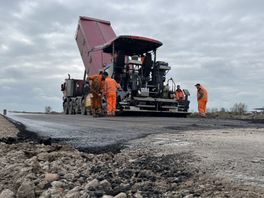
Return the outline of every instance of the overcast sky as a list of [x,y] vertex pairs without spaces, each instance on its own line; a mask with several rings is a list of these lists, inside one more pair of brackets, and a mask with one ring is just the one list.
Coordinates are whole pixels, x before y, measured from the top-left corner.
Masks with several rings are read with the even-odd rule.
[[121,0],[110,0],[106,1],[100,0],[44,0],[0,0],[0,109],[35,111],[44,111],[44,107],[50,105],[54,111],[62,111],[62,94],[59,87],[69,72],[73,78],[82,78],[84,69],[82,61],[74,38],[79,16],[87,16],[111,21],[112,26],[117,35],[128,34],[150,37],[162,41],[163,45],[158,51],[158,59],[166,61],[173,67],[168,76],[174,78],[177,83],[191,92],[191,110],[197,111],[196,90],[194,86],[197,82],[201,83],[209,92],[208,108],[232,107],[234,103],[241,102],[247,104],[248,110],[264,106],[264,0],[177,0],[173,1],[151,0],[144,1],[140,0],[129,1]]

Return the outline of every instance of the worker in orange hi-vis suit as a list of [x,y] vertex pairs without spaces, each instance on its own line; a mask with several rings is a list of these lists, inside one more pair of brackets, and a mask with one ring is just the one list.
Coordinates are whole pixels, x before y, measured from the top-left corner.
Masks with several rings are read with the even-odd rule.
[[177,85],[177,88],[175,94],[176,100],[179,102],[183,101],[185,98],[184,94],[181,88],[180,89],[180,85]]
[[203,117],[206,117],[206,106],[208,99],[208,94],[206,89],[198,83],[195,85],[197,89],[197,95],[198,107],[199,115]]
[[91,110],[92,114],[94,117],[98,116],[101,112],[101,96],[103,89],[104,79],[102,77],[102,71],[100,71],[98,75],[96,75],[90,76],[86,79],[92,82],[91,83],[90,90],[92,94],[91,103]]
[[106,98],[107,106],[107,115],[110,116],[115,116],[116,106],[116,93],[117,89],[120,89],[120,85],[113,79],[109,77],[107,72],[104,72],[103,74],[103,78],[105,78],[104,87],[104,94]]

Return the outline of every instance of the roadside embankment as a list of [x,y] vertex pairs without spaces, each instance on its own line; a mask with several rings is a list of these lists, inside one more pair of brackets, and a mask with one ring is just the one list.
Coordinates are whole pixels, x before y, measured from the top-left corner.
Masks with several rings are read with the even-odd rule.
[[16,138],[18,133],[19,133],[19,131],[15,126],[15,125],[6,120],[6,118],[4,116],[0,115],[0,139]]

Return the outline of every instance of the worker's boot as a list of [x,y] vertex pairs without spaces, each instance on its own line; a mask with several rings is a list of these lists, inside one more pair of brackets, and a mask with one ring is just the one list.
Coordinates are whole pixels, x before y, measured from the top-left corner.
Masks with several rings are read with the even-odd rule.
[[199,113],[199,116],[203,118],[206,118],[206,114],[204,113]]
[[107,112],[107,117],[111,117],[112,116],[111,112]]

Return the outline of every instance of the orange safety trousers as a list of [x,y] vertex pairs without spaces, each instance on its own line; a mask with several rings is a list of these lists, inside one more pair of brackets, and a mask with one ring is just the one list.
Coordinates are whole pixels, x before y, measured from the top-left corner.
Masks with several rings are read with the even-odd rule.
[[205,115],[206,113],[206,108],[207,100],[198,100],[198,110],[201,115]]
[[116,110],[116,92],[109,92],[106,97],[107,105],[107,114],[110,115],[114,115]]
[[91,102],[91,109],[96,110],[101,110],[101,96],[100,96],[97,94],[93,93],[92,95]]

